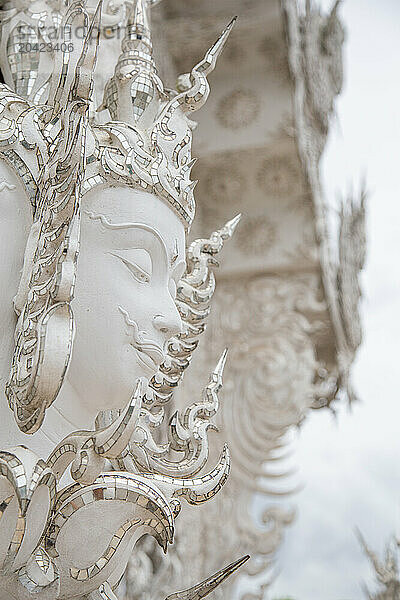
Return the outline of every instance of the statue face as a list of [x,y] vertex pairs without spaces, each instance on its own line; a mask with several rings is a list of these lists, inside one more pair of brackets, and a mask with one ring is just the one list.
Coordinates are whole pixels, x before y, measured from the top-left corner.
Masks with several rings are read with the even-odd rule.
[[100,410],[122,408],[128,401],[138,376],[152,377],[164,359],[166,341],[181,330],[181,320],[175,304],[176,286],[185,269],[185,232],[183,224],[168,206],[152,194],[123,187],[111,187],[104,190],[95,190],[84,197],[82,203],[81,241],[74,300],[72,306],[75,317],[76,331],[71,362],[67,378],[84,409],[95,417]]

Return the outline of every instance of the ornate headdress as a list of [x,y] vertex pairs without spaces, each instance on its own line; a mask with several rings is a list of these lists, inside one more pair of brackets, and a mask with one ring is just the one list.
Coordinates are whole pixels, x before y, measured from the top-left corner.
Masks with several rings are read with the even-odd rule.
[[[108,109],[112,121],[102,126],[93,126],[89,134],[92,153],[87,153],[84,177],[82,181],[82,194],[111,179],[152,192],[167,201],[188,228],[192,224],[195,211],[193,192],[196,184],[189,177],[195,161],[191,156],[192,133],[193,123],[186,115],[201,108],[207,99],[209,92],[207,76],[214,68],[234,23],[233,19],[216,42],[190,73],[180,77],[181,85],[178,92],[165,89],[157,73],[154,59],[148,11],[154,0],[134,0],[129,13],[121,52],[113,75],[105,87],[103,104],[96,110]],[[65,41],[66,52],[58,52],[52,77],[43,82],[43,67],[41,53],[34,50],[22,54],[23,60],[15,58],[23,40],[26,47],[35,48],[40,45],[41,36],[46,40],[46,23],[60,13],[31,13],[23,22],[15,18],[15,10],[3,19],[3,32],[2,53],[7,66],[6,75],[17,92],[36,103],[47,96],[46,104],[53,106],[52,116],[54,117],[68,97],[71,71],[77,52],[69,52]],[[72,10],[60,26],[64,39],[76,24],[76,15]],[[51,120],[42,131],[49,142],[55,126]],[[41,84],[37,90],[38,79]]]
[[[47,408],[53,403],[63,382],[72,348],[73,317],[71,309],[79,244],[80,206],[83,195],[94,187],[115,181],[154,193],[174,210],[188,228],[194,217],[193,184],[190,180],[192,125],[186,114],[203,106],[209,92],[207,76],[213,68],[232,27],[232,21],[202,61],[181,79],[178,92],[166,91],[155,70],[147,10],[156,0],[134,0],[115,73],[106,86],[101,109],[108,108],[112,121],[101,126],[90,121],[90,108],[93,103],[93,77],[99,40],[101,1],[90,24],[84,0],[67,1],[65,13],[60,21],[61,0],[49,0],[49,12],[34,13],[24,6],[24,21],[30,36],[40,42],[50,19],[65,32],[79,26],[88,32],[79,49],[66,46],[54,57],[52,75],[46,80],[34,47],[23,60],[15,60],[17,37],[14,30],[21,24],[18,9],[11,9],[3,15],[2,58],[9,87],[0,84],[0,157],[10,163],[21,179],[33,207],[33,223],[28,239],[21,282],[14,303],[18,318],[11,374],[5,390],[20,430],[32,434],[40,428]],[[93,593],[89,598],[115,598],[108,580],[114,571],[120,572],[122,558],[131,539],[149,531],[164,549],[172,542],[175,516],[179,513],[181,497],[193,505],[211,499],[226,481],[230,468],[229,453],[225,446],[216,467],[206,475],[198,475],[206,463],[208,452],[207,431],[217,410],[226,352],[222,355],[203,393],[202,401],[192,403],[182,415],[174,414],[169,425],[169,440],[163,444],[157,444],[151,431],[163,422],[163,407],[180,381],[203,332],[216,282],[209,267],[217,264],[215,258],[240,221],[238,216],[206,239],[195,240],[187,250],[187,268],[177,288],[177,304],[184,326],[183,331],[169,341],[167,358],[147,387],[141,379],[123,412],[99,416],[96,431],[77,431],[60,442],[45,462],[28,460],[27,470],[20,448],[13,454],[0,451],[0,477],[6,477],[12,493],[0,505],[0,519],[14,495],[18,500],[18,514],[14,512],[15,532],[10,524],[11,539],[0,540],[0,556],[7,556],[0,566],[0,578],[4,569],[17,574],[20,584],[33,593],[53,585],[56,598]],[[106,513],[123,500],[125,518],[104,553],[87,568],[76,567],[72,550],[87,514],[95,523],[99,501]],[[202,598],[244,561],[238,561],[199,585],[172,598]],[[67,467],[77,483],[55,492]],[[43,503],[38,488],[47,486],[49,503]],[[118,472],[103,472],[106,458]]]

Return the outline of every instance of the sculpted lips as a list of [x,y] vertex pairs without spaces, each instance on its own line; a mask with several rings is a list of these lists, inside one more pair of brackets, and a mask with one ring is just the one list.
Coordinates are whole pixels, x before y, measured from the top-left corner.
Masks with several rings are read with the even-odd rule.
[[129,318],[129,314],[120,305],[118,308],[124,317],[125,322],[130,329],[132,330],[133,336],[131,344],[135,349],[139,351],[139,356],[147,367],[153,370],[158,368],[158,367],[165,359],[165,355],[161,347],[157,343],[152,340],[146,339],[139,330],[137,322]]
[[[164,354],[161,348],[155,344],[151,342],[146,342],[140,346],[133,343],[132,344],[138,351],[145,356],[140,356],[148,366],[153,369],[158,367],[164,360]],[[152,364],[148,362],[150,360]]]

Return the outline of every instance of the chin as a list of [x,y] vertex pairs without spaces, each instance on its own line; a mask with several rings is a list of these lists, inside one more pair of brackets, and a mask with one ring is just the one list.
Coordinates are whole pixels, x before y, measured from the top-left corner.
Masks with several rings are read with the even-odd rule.
[[[122,359],[118,366],[118,370],[113,371],[112,376],[106,380],[102,387],[101,400],[99,410],[116,410],[125,408],[131,397],[134,391],[136,382],[138,378],[143,377],[149,380],[153,377],[158,370],[158,367],[152,360],[142,353],[131,347],[132,352],[129,352],[129,359],[126,354]],[[111,379],[114,382],[110,388]]]
[[130,394],[133,391],[136,381],[140,377],[144,377],[150,380],[157,372],[159,367],[150,357],[130,345],[129,360],[129,366],[127,365],[127,370],[123,375],[121,372],[121,381],[126,381],[127,379],[126,374],[129,373],[129,380],[131,384]]

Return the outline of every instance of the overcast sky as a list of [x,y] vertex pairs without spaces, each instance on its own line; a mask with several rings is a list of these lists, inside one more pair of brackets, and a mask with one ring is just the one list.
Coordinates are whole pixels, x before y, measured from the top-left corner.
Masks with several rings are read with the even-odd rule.
[[297,440],[295,459],[299,467],[299,478],[306,486],[295,498],[298,509],[297,523],[288,531],[278,562],[281,572],[272,589],[271,599],[286,595],[298,600],[360,600],[364,598],[361,585],[364,580],[372,585],[370,566],[354,536],[354,527],[358,526],[372,547],[382,553],[387,538],[396,530],[400,535],[400,364],[400,287],[399,276],[400,244],[400,197],[398,184],[400,173],[400,0],[345,0],[340,10],[348,32],[345,53],[346,82],[344,90],[337,104],[338,120],[333,126],[323,166],[326,194],[332,200],[338,192],[348,190],[351,184],[358,184],[365,173],[370,193],[368,208],[368,257],[363,279],[365,300],[363,305],[364,341],[354,369],[354,382],[361,401],[351,412],[342,406],[336,422],[326,410],[310,415]]

